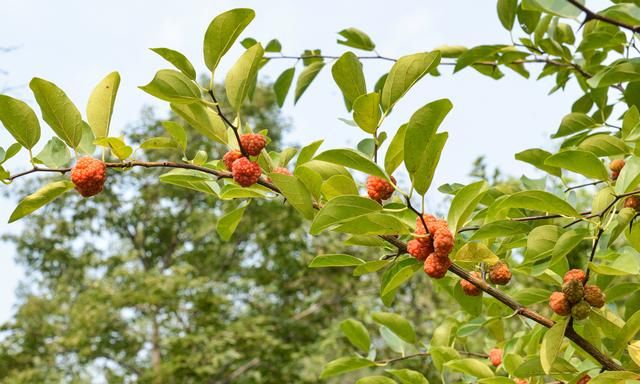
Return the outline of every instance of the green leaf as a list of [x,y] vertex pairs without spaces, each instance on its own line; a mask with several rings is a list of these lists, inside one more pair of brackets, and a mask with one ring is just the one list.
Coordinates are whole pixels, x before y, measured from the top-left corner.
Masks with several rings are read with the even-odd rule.
[[15,143],[10,146],[9,147],[4,154],[4,155],[1,161],[0,159],[0,164],[1,164],[7,161],[13,157],[22,149],[22,145],[19,144],[19,143]]
[[556,133],[551,138],[558,138],[570,135],[589,129],[596,127],[598,124],[595,120],[585,114],[581,113],[570,113],[563,118],[559,127]]
[[409,232],[408,228],[405,222],[396,217],[394,214],[377,212],[371,212],[353,219],[341,224],[332,230],[339,232],[343,232],[352,234],[369,235],[389,235],[408,234]]
[[279,77],[275,81],[273,86],[276,97],[277,102],[279,107],[282,107],[287,96],[295,74],[295,67],[291,67],[282,72]]
[[386,372],[394,376],[399,379],[401,384],[429,384],[429,381],[419,372],[409,369],[387,369]]
[[522,161],[530,164],[537,168],[542,170],[554,176],[561,177],[561,170],[558,168],[545,165],[545,160],[553,154],[542,149],[534,148],[520,152],[515,155],[516,160]]
[[409,343],[416,343],[416,335],[413,327],[408,320],[398,314],[385,312],[374,312],[372,315],[372,319],[376,322],[387,327],[400,338]]
[[246,209],[248,205],[248,202],[242,204],[236,208],[222,216],[219,220],[216,226],[216,230],[222,240],[229,241],[236,229],[241,220]]
[[265,47],[265,52],[281,52],[282,48],[281,44],[278,39],[273,39],[269,41]]
[[560,319],[548,330],[546,332],[542,340],[540,350],[540,359],[541,365],[545,373],[549,374],[551,372],[551,368],[560,351],[561,346],[564,338],[564,334],[568,323],[566,317]]
[[380,95],[376,92],[374,92],[357,97],[353,103],[353,119],[362,130],[372,134],[376,132],[381,118],[381,113],[379,105]]
[[310,268],[338,267],[355,266],[363,264],[365,262],[361,259],[350,255],[344,254],[328,254],[324,255],[320,255],[315,257],[308,266]]
[[607,372],[603,372],[588,381],[589,384],[624,384],[626,383],[631,384],[638,381],[638,374],[634,372],[626,371],[609,371]]
[[81,141],[84,122],[83,121],[80,113],[76,107],[63,91],[54,84],[43,79],[33,78],[29,85],[41,109],[42,116],[45,121],[54,131],[56,135],[71,147],[76,148]]
[[515,19],[517,8],[517,0],[498,0],[497,7],[498,16],[504,28],[508,30],[512,30]]
[[530,228],[528,224],[510,220],[505,220],[503,221],[497,221],[482,225],[479,230],[475,231],[470,240],[482,240],[500,237],[512,236],[529,232]]
[[132,154],[133,150],[130,146],[126,145],[121,139],[112,137],[104,137],[106,138],[101,138],[94,141],[95,144],[104,147],[109,148],[113,153],[117,157],[121,160],[125,160],[127,158]]
[[385,81],[381,97],[381,104],[383,111],[388,112],[401,97],[416,83],[425,75],[437,67],[440,61],[440,52],[436,51],[435,52],[414,54],[401,57],[397,61],[392,67]]
[[76,149],[77,153],[80,154],[93,155],[97,146],[94,144],[95,138],[90,126],[85,122],[83,122],[83,135],[81,141]]
[[415,273],[423,268],[423,263],[420,262],[413,258],[408,258],[398,262],[395,264],[385,272],[385,279],[383,276],[383,281],[381,285],[381,291],[380,296],[383,297],[390,294],[412,277]]
[[580,217],[579,213],[566,201],[546,191],[521,191],[509,196],[498,204],[498,210],[513,208],[524,208],[544,212],[558,214],[570,217]]
[[324,63],[322,61],[318,61],[311,64],[305,67],[299,76],[296,84],[294,100],[294,104],[296,103],[312,82],[316,77],[320,71],[324,67]]
[[622,194],[633,191],[640,183],[640,158],[635,156],[634,156],[626,161],[625,165],[621,171],[619,176],[616,182],[615,189],[615,194]]
[[520,289],[513,293],[513,298],[521,304],[526,306],[540,303],[545,302],[549,300],[549,291],[545,289],[537,288],[527,288],[523,289]]
[[177,147],[177,143],[171,138],[167,137],[154,137],[145,140],[140,146],[141,149],[172,149]]
[[164,183],[170,184],[185,188],[191,189],[196,191],[214,195],[214,196],[218,194],[219,187],[211,175],[195,170],[179,169],[174,169],[164,174],[160,175],[159,180]]
[[588,80],[587,81],[588,85],[594,88],[607,87],[616,84],[636,81],[640,80],[640,58],[636,58],[632,59],[621,59],[605,67]]
[[[448,132],[443,132],[435,135],[432,140],[429,141],[423,149],[421,149],[423,156],[423,163],[418,163],[415,172],[411,176],[413,186],[420,195],[424,195],[428,190],[430,186],[442,152],[448,138]],[[409,155],[407,151],[407,142],[410,140],[408,134],[405,138],[405,164],[407,167],[407,159]]]
[[366,85],[361,63],[356,55],[352,52],[348,51],[343,54],[338,60],[336,60],[331,70],[333,78],[343,94],[345,99],[352,104],[360,96],[366,94]]
[[56,137],[52,137],[46,144],[40,153],[35,156],[34,161],[48,166],[46,167],[55,168],[67,166],[71,159],[71,154],[66,144]]
[[352,177],[344,175],[334,175],[322,183],[321,191],[327,200],[340,196],[345,195],[358,195],[358,189]]
[[640,330],[640,311],[637,311],[627,320],[621,331],[615,341],[615,343],[612,349],[614,351],[614,355],[619,355],[627,345],[629,341],[631,341]]
[[384,376],[367,376],[369,377],[364,377],[357,380],[355,384],[397,384],[396,381]]
[[609,179],[609,174],[604,164],[593,153],[580,150],[565,150],[549,157],[545,161],[545,165],[553,166],[571,171],[582,175],[586,177],[605,181]]
[[274,184],[275,184],[287,200],[302,216],[309,220],[313,219],[315,212],[313,205],[312,196],[303,183],[294,176],[290,176],[276,173],[270,173],[269,176]]
[[165,101],[173,103],[182,104],[194,103],[201,98],[200,90],[196,84],[181,72],[169,69],[159,70],[150,83],[139,88],[153,96]]
[[530,34],[534,32],[536,28],[541,16],[540,12],[522,9],[521,5],[518,6],[517,15],[518,21],[522,28],[525,33]]
[[20,100],[4,95],[0,95],[0,121],[9,132],[16,140],[19,144],[28,149],[33,148],[40,138],[41,131],[39,122],[35,113],[27,104]]
[[448,362],[444,364],[445,367],[451,370],[464,373],[474,377],[480,378],[493,377],[494,375],[491,369],[485,364],[479,361],[479,360],[467,358],[468,359],[463,359],[453,360]]
[[473,212],[477,205],[488,190],[488,185],[486,181],[481,181],[467,185],[457,192],[451,203],[448,218],[448,222],[452,232],[456,233],[466,222]]
[[453,259],[457,262],[467,263],[472,264],[476,264],[482,262],[490,264],[494,264],[500,260],[487,246],[482,243],[476,242],[468,242],[461,247],[456,253]]
[[74,184],[70,181],[66,180],[64,181],[60,181],[49,183],[34,193],[24,198],[18,205],[12,213],[9,219],[9,224],[33,212],[52,201],[66,192],[74,188]]
[[321,380],[327,378],[363,368],[375,366],[374,362],[363,358],[355,357],[343,357],[332,361],[326,364],[320,376]]
[[578,146],[579,149],[590,152],[599,157],[612,156],[619,155],[627,153],[629,149],[622,139],[608,134],[598,134],[585,138]]
[[165,48],[149,48],[154,52],[161,56],[188,77],[192,80],[196,81],[196,72],[191,62],[181,53],[177,51],[171,49]]
[[375,49],[375,45],[367,34],[360,30],[355,28],[347,28],[337,33],[345,39],[343,40],[338,39],[337,43],[354,48],[363,50],[368,51],[372,51]]
[[[428,188],[437,164],[437,159],[434,163],[434,149],[438,147],[435,143],[436,131],[453,106],[448,99],[440,99],[425,105],[415,112],[411,117],[408,124],[405,136],[404,147],[404,161],[407,169],[414,183],[414,186],[420,194],[424,194]],[[439,151],[436,156],[439,160]]]
[[199,133],[221,144],[227,144],[227,131],[224,121],[214,112],[200,103],[184,104],[175,104],[171,103],[171,110],[184,119]]
[[[581,11],[573,5],[568,2],[553,0],[523,0],[522,5],[523,9],[529,10],[542,11],[557,16],[569,18],[574,18],[580,15]],[[580,0],[581,4],[585,1]]]
[[162,124],[163,126],[175,141],[179,147],[183,152],[186,151],[187,141],[187,135],[184,127],[178,123],[173,121],[163,121]]
[[366,353],[369,351],[371,342],[369,334],[365,326],[361,322],[354,319],[348,319],[340,322],[340,327],[343,333],[347,338],[350,342],[353,345],[361,350]]
[[499,377],[494,377],[486,378],[478,380],[478,384],[512,384],[516,383],[512,380],[506,377],[502,377],[498,376]]
[[385,170],[390,176],[400,165],[404,160],[404,144],[406,136],[406,132],[408,124],[404,124],[400,126],[390,143],[385,156]]
[[640,341],[632,341],[634,342],[630,342],[627,348],[629,354],[631,358],[634,362],[635,364],[640,366]]
[[322,144],[324,140],[318,140],[311,143],[301,149],[297,159],[296,166],[300,166],[312,159],[318,149]]
[[109,133],[109,128],[113,112],[116,96],[120,82],[120,76],[118,72],[112,72],[102,79],[100,83],[95,87],[90,96],[87,106],[87,121],[93,132],[95,138],[107,137]]
[[255,44],[250,48],[245,51],[227,73],[225,80],[225,86],[227,98],[231,106],[238,112],[241,107],[244,100],[248,95],[250,87],[255,83],[260,63],[264,53],[263,47],[259,44]]
[[552,266],[564,258],[576,247],[582,242],[587,234],[581,230],[571,230],[562,234],[558,239],[553,249],[552,254],[552,258],[549,264]]
[[[454,73],[458,72],[463,69],[480,61],[496,61],[498,52],[505,48],[505,45],[481,45],[467,50],[460,55],[454,68]],[[491,75],[495,69],[494,67],[486,67],[489,71],[487,74]],[[477,66],[475,68],[480,70],[485,66]]]
[[368,175],[372,175],[387,179],[388,178],[382,169],[381,169],[374,163],[360,152],[350,149],[332,149],[321,153],[315,157],[315,160],[325,161],[331,163],[340,165],[360,171]]
[[243,8],[239,8],[230,10],[219,15],[214,18],[208,27],[204,39],[204,55],[206,66],[213,72],[218,65],[222,57],[232,46],[238,37],[255,16],[254,10]]

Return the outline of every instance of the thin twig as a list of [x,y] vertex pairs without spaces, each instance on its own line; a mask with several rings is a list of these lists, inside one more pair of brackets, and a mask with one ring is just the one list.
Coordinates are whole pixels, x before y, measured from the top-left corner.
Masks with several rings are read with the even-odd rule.
[[598,185],[605,182],[605,181],[600,180],[598,181],[592,182],[574,186],[569,187],[564,190],[565,194],[566,193],[572,190],[579,189],[585,187]]
[[208,89],[208,93],[214,103],[216,104],[215,109],[217,113],[222,119],[225,123],[227,125],[231,128],[237,141],[240,150],[243,156],[250,157],[246,151],[243,147],[240,140],[239,130],[223,113],[214,94],[213,89]]

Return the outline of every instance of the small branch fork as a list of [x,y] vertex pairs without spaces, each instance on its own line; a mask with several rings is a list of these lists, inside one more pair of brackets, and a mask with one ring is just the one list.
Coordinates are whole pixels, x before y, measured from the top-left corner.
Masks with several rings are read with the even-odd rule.
[[221,118],[227,126],[231,128],[237,141],[240,151],[242,155],[248,158],[249,156],[245,149],[243,147],[240,140],[240,136],[238,127],[233,124],[223,113],[214,94],[213,89],[210,89],[206,91],[216,105],[215,106],[215,111]]

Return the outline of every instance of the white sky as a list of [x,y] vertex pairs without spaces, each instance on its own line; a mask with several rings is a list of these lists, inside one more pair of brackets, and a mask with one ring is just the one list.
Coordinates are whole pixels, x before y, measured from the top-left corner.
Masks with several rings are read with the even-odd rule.
[[[337,32],[346,27],[359,27],[371,36],[380,54],[393,57],[431,49],[442,44],[473,46],[483,44],[510,43],[510,38],[497,19],[495,1],[462,0],[452,1],[430,0],[339,0],[305,1],[298,0],[170,1],[115,0],[100,2],[81,0],[0,0],[0,46],[19,46],[18,50],[0,56],[0,68],[10,73],[0,76],[0,85],[19,86],[9,92],[35,106],[27,85],[33,76],[46,78],[64,89],[83,112],[88,95],[99,80],[114,69],[123,76],[111,129],[119,129],[136,120],[143,105],[156,105],[159,111],[167,111],[167,105],[157,101],[137,88],[151,80],[156,70],[171,66],[147,48],[166,47],[182,51],[201,73],[205,68],[202,58],[202,39],[209,21],[220,12],[236,7],[249,7],[257,10],[256,18],[243,35],[253,37],[265,43],[272,38],[280,39],[285,54],[297,54],[307,48],[321,48],[324,54],[339,54],[346,49],[335,43]],[[440,78],[426,77],[400,102],[382,127],[392,135],[400,124],[408,120],[412,112],[427,102],[446,97],[452,100],[454,108],[442,126],[450,135],[433,185],[466,180],[472,161],[480,155],[486,155],[489,164],[509,174],[536,174],[531,167],[513,160],[514,153],[530,147],[552,147],[549,137],[578,95],[576,87],[548,96],[553,80],[535,81],[536,71],[529,81],[509,71],[501,81],[494,81],[469,69],[452,76],[450,68],[444,67]],[[348,116],[327,65],[296,106],[288,99],[283,112],[293,119],[295,128],[288,141],[302,144],[325,137],[325,148],[355,145],[363,136],[357,128],[346,126],[336,118]],[[14,291],[23,271],[12,261],[14,252],[8,244],[0,245],[0,322],[10,317],[15,300]],[[391,64],[366,61],[365,70],[370,88]],[[273,79],[293,62],[278,60],[267,65],[261,75]],[[225,57],[219,70],[223,74],[243,50],[238,44]],[[16,201],[0,200],[0,223],[6,223]],[[18,158],[8,167],[15,171],[26,168],[24,158]],[[20,224],[0,225],[0,233],[20,230]],[[7,132],[0,132],[0,145],[6,148],[12,141]]]

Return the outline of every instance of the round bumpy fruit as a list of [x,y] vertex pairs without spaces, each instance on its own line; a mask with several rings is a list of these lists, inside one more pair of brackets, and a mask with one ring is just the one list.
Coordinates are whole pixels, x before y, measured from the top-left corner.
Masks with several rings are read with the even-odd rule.
[[433,246],[428,242],[424,242],[418,239],[414,239],[407,242],[407,252],[418,260],[423,261],[431,254],[433,253]]
[[244,134],[240,136],[240,144],[247,154],[252,155],[250,156],[255,156],[259,155],[261,151],[265,148],[266,144],[266,138],[259,134],[250,133],[248,134]]
[[237,160],[233,164],[232,169],[233,179],[240,185],[244,187],[250,186],[256,183],[259,179],[261,175],[261,170],[258,164],[249,160],[249,159],[243,157]]
[[591,379],[592,378],[588,375],[585,375],[576,382],[576,384],[588,384]]
[[528,384],[528,381],[524,379],[515,379],[515,383],[518,384]]
[[557,314],[563,316],[568,316],[571,312],[571,307],[563,292],[553,292],[550,297],[549,301],[549,305],[553,311]]
[[[477,296],[481,295],[482,291],[477,287],[473,284],[467,280],[461,279],[460,284],[462,288],[464,293],[469,296]],[[471,275],[481,280],[481,276],[479,272],[472,272]]]
[[586,276],[583,270],[579,269],[572,269],[567,272],[566,273],[563,278],[563,283],[566,283],[571,280],[577,280],[584,284],[585,282]]
[[637,211],[640,211],[640,197],[635,195],[626,198],[624,202],[624,207],[627,208],[632,208]]
[[231,150],[226,153],[223,157],[223,161],[227,170],[232,171],[232,166],[235,161],[242,157],[243,157],[240,151],[238,150]]
[[439,257],[433,253],[427,257],[424,263],[424,270],[427,275],[433,278],[437,279],[441,278],[445,276],[449,267],[452,265],[451,260],[447,257]]
[[508,267],[506,263],[502,262],[498,262],[492,266],[489,271],[489,278],[492,283],[498,285],[504,285],[508,284],[512,276],[511,272]]
[[451,252],[454,246],[454,238],[452,234],[449,230],[447,226],[445,226],[438,229],[434,234],[434,249],[437,256],[444,257],[448,256]]
[[573,279],[563,284],[562,290],[566,298],[569,303],[574,304],[580,302],[584,296],[584,289],[582,284],[579,280]]
[[598,308],[602,308],[605,304],[605,296],[599,287],[594,285],[585,285],[584,288],[584,299],[592,306]]
[[612,172],[616,172],[618,173],[622,170],[625,165],[625,161],[621,159],[615,159],[617,160],[613,160],[610,164],[609,167]]
[[272,172],[275,173],[281,174],[283,175],[292,176],[292,174],[289,170],[288,168],[282,167],[275,167]]
[[[371,175],[367,179],[366,184],[368,196],[373,200],[380,202],[389,198],[390,198],[394,191],[393,185],[383,178]],[[392,184],[395,184],[396,182],[395,178],[391,177]]]
[[502,349],[496,348],[494,348],[489,351],[489,359],[494,367],[496,367],[500,365],[502,361],[503,352]]
[[83,157],[77,160],[75,167],[71,171],[71,179],[75,186],[77,191],[84,197],[90,197],[100,193],[103,189],[106,178],[106,167],[105,163],[97,159],[90,157]]
[[571,312],[572,317],[576,320],[581,320],[585,319],[589,316],[591,308],[589,304],[585,301],[584,300],[579,302],[572,307]]

